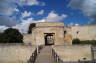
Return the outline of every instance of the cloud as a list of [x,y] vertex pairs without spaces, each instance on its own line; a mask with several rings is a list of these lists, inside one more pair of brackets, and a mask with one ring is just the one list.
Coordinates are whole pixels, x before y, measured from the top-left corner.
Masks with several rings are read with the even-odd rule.
[[7,0],[0,0],[0,14],[8,15],[12,15],[14,11],[14,8],[17,12],[19,9],[17,9],[17,5],[15,4],[18,4],[20,6],[34,6],[32,5],[44,6],[46,4],[44,2],[40,2],[36,0],[9,0],[11,1]]
[[44,14],[44,10],[39,10],[41,11],[37,12],[37,15],[43,15]]
[[7,1],[9,0],[0,0],[0,14],[6,15],[10,15],[14,12],[14,8],[18,7],[15,5],[13,0]]
[[12,27],[13,28],[18,29],[21,33],[25,33],[26,34],[28,32],[29,26],[31,23],[44,22],[45,22],[45,19],[37,20],[32,19],[34,18],[29,18],[25,20],[22,20],[22,23],[18,24],[17,25]]
[[0,16],[0,25],[5,25],[11,27],[9,26],[13,26],[19,23],[18,20],[17,22],[15,17],[4,16]]
[[63,20],[63,19],[67,17],[68,16],[64,14],[60,15],[59,15],[53,11],[51,11],[46,18],[45,21],[50,22],[59,22]]
[[69,26],[79,26],[79,24],[78,23],[74,23],[72,22],[67,25]]
[[[16,26],[12,26],[12,28],[20,30],[18,31],[21,32],[23,35],[23,33],[27,33],[29,28],[29,25],[34,22],[36,22],[32,19],[34,18],[28,18],[27,20],[23,20],[23,22],[15,25]],[[2,32],[8,28],[10,27],[3,25],[1,26],[0,27],[0,32]]]
[[12,27],[13,28],[18,29],[22,34],[24,34],[22,33],[27,34],[29,27],[31,23],[44,22],[45,22],[45,19],[37,20],[33,20],[33,18],[29,18],[26,20],[22,20],[22,23],[18,24],[17,25]]
[[[18,7],[15,5],[15,0],[9,0],[11,1],[7,0],[0,0],[0,14],[3,16],[0,16],[0,27],[3,27],[3,29],[5,25],[5,27],[9,26],[12,26],[18,24],[17,20],[16,22],[16,17],[10,15],[12,15],[16,10],[16,12],[20,10],[16,8]],[[9,17],[10,16],[12,17]]]
[[14,8],[14,11],[19,12],[19,9],[18,8]]
[[17,0],[18,4],[21,6],[27,5],[30,6],[34,5],[45,6],[45,3],[43,2],[41,2],[37,0]]
[[10,27],[4,26],[0,26],[0,32],[4,32],[4,30],[5,30]]
[[90,19],[94,20],[89,22],[91,23],[89,24],[96,24],[96,0],[71,0],[69,4],[70,7],[72,8],[81,10],[83,13],[89,17],[90,17]]
[[[0,16],[1,14],[0,19],[0,25],[13,26],[14,26],[20,22],[18,21],[20,20],[16,19],[16,15],[14,16],[13,17],[14,13],[14,12],[18,12],[19,14],[20,11],[17,7],[17,5],[22,6],[31,6],[35,5],[42,6],[46,4],[43,2],[41,2],[37,0],[9,0],[11,1],[7,0],[0,0]],[[32,15],[31,14],[31,12],[28,12],[26,10],[22,16],[25,17]],[[12,17],[9,17],[10,16]]]
[[[23,15],[19,18],[23,21],[20,22],[22,22],[21,24],[17,18],[16,19],[16,14],[14,17],[14,12],[16,12],[20,13],[20,10],[17,6],[17,5],[21,7],[26,6],[31,6],[35,5],[40,6],[45,6],[45,3],[43,2],[41,2],[37,0],[9,0],[11,1],[7,0],[0,0],[0,30],[1,32],[9,27],[13,27],[19,29],[22,33],[24,30],[24,33],[28,31],[26,31],[27,29],[29,24],[34,21],[35,22],[33,19],[34,18],[28,18],[27,20],[23,20],[23,18],[28,17],[32,15],[32,13],[30,12],[25,11],[25,12],[21,14]],[[37,20],[41,22],[42,21],[44,20]]]
[[32,19],[34,18],[29,18],[26,20],[22,20],[23,22],[19,24],[16,24],[18,25],[11,27],[17,29],[22,33],[27,33],[29,28],[29,25],[32,23],[37,22]]
[[30,12],[24,11],[24,13],[22,13],[22,18],[28,17],[32,15],[32,13]]
[[77,24],[76,22],[75,26],[79,26],[78,22]]

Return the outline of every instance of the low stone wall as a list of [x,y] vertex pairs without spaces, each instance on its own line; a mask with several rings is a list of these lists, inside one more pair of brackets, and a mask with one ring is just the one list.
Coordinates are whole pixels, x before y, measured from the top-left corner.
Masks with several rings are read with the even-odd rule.
[[57,55],[57,59],[55,58],[57,61],[58,58],[63,61],[65,62],[70,61],[71,61],[75,62],[80,60],[81,61],[86,61],[84,60],[89,61],[91,61],[92,60],[91,47],[90,45],[76,45],[72,46],[53,46],[53,49],[55,53],[55,57]]
[[35,52],[36,48],[35,46],[26,45],[22,44],[0,44],[0,63],[28,63],[28,62],[32,56],[33,53]]

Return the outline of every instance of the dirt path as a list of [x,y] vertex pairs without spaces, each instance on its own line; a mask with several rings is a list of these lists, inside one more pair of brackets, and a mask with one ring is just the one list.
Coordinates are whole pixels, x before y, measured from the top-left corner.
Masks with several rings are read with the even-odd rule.
[[45,46],[40,52],[37,57],[35,63],[55,63],[53,56],[52,58],[51,46]]

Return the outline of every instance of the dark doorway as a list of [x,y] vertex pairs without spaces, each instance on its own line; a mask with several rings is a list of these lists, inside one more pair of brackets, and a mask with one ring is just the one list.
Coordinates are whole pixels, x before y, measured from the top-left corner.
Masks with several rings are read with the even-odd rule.
[[54,35],[56,34],[52,33],[45,33],[45,45],[54,45]]

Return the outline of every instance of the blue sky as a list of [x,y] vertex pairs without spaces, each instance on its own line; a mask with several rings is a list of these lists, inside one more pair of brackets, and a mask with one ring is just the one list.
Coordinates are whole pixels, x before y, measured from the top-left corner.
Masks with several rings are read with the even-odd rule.
[[[44,13],[41,15],[36,15],[31,17],[34,17],[35,20],[39,20],[47,16],[49,12],[50,13],[52,11],[53,11],[59,15],[65,14],[68,16],[66,18],[61,21],[64,22],[65,25],[69,25],[71,23],[72,24],[73,23],[74,24],[87,25],[89,20],[91,20],[86,16],[84,15],[82,11],[70,8],[71,7],[68,7],[70,0],[38,0],[45,3],[45,6],[35,6],[37,5],[31,6],[24,6],[22,7],[18,6],[18,8],[20,11],[20,13],[26,11],[31,12],[35,14],[41,10],[44,10]],[[20,17],[20,15],[18,12],[17,16]]]
[[96,13],[96,8],[95,3],[96,5],[96,0],[9,0],[11,1],[7,0],[0,0],[0,21],[1,19],[0,24],[0,29],[1,31],[4,30],[9,27],[17,28],[18,29],[22,32],[22,31],[26,32],[26,30],[28,27],[30,23],[37,22],[64,22],[65,26],[78,25],[87,25],[92,24],[90,25],[96,24],[96,17],[95,19]]

